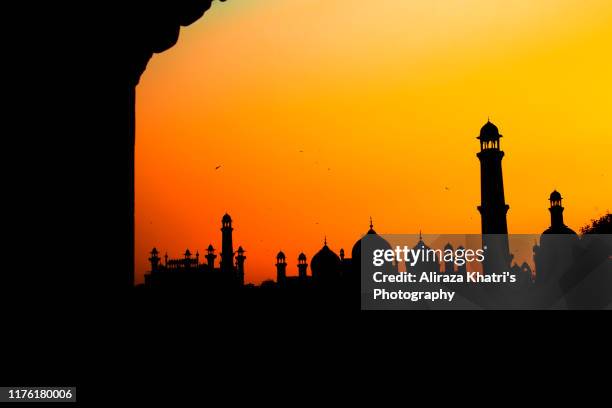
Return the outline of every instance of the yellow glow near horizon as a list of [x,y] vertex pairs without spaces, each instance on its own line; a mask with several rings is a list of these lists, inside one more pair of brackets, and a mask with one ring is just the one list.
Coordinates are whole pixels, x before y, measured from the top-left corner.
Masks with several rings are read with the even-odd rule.
[[187,247],[202,252],[210,242],[220,248],[220,218],[226,210],[235,220],[234,244],[247,249],[246,279],[255,282],[274,277],[274,256],[281,248],[289,258],[288,274],[297,274],[297,254],[303,250],[311,259],[327,234],[331,249],[350,251],[355,240],[367,230],[370,214],[378,233],[479,233],[479,168],[476,136],[489,115],[504,136],[500,145],[506,153],[503,164],[509,229],[512,233],[541,233],[549,224],[547,195],[555,188],[564,195],[565,222],[575,230],[612,208],[609,155],[612,147],[612,3],[600,0],[463,0],[414,1],[402,0],[291,0],[230,1],[216,4],[200,21],[183,30],[177,46],[151,60],[137,90],[136,225],[137,282],[147,267],[147,252],[154,246],[176,257]]

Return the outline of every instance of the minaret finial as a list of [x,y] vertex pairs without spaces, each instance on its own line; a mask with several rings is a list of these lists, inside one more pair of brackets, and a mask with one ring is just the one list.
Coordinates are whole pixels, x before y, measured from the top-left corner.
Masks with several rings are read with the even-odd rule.
[[422,231],[420,228],[419,233],[419,238],[421,242],[422,240]]
[[370,218],[370,229],[373,229],[373,223],[371,215]]
[[324,246],[327,246],[326,234],[324,237]]

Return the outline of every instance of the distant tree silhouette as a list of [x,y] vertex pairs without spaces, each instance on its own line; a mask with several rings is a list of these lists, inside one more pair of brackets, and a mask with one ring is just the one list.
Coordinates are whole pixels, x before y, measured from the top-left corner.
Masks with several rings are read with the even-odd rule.
[[608,212],[597,220],[591,220],[591,224],[585,226],[580,229],[581,235],[592,234],[612,234],[612,215]]

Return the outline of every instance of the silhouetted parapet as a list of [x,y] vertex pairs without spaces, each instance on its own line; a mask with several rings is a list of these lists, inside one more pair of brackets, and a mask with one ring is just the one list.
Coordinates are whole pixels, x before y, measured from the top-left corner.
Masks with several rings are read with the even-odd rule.
[[128,63],[128,81],[131,87],[137,85],[141,76],[153,54],[162,52],[173,46],[178,40],[181,26],[188,26],[200,18],[211,6],[213,0],[173,0],[153,2],[138,1],[137,5],[126,7],[130,13],[131,31],[132,35],[130,47],[130,59]]

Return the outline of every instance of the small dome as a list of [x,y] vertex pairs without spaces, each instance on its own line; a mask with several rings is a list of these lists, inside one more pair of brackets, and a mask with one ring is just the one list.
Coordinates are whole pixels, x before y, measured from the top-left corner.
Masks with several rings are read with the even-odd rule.
[[157,255],[159,253],[157,249],[155,248],[157,247],[154,247],[151,252],[152,255]]
[[552,201],[560,201],[562,198],[560,193],[556,190],[554,190],[550,195],[549,200]]
[[214,250],[214,246],[213,248],[212,244],[209,244],[208,248],[206,249],[210,252],[213,252]]
[[477,138],[485,141],[489,141],[497,139],[501,137],[501,136],[498,129],[496,125],[495,125],[489,121],[487,121],[487,123],[481,128],[479,137]]
[[184,254],[186,257],[192,256],[191,255],[191,253],[189,249],[187,249]]
[[307,259],[305,254],[303,252],[299,254],[298,259],[300,261],[306,261],[306,259]]
[[281,251],[277,254],[277,257],[275,258],[280,259],[284,259],[286,258],[285,254]]
[[231,223],[232,221],[232,220],[229,214],[227,213],[226,212],[222,218],[222,223]]
[[242,246],[239,246],[238,250],[237,251],[238,253],[242,253],[245,252]]
[[444,248],[445,250],[448,249],[452,250],[453,248],[453,246],[449,243],[447,243]]

